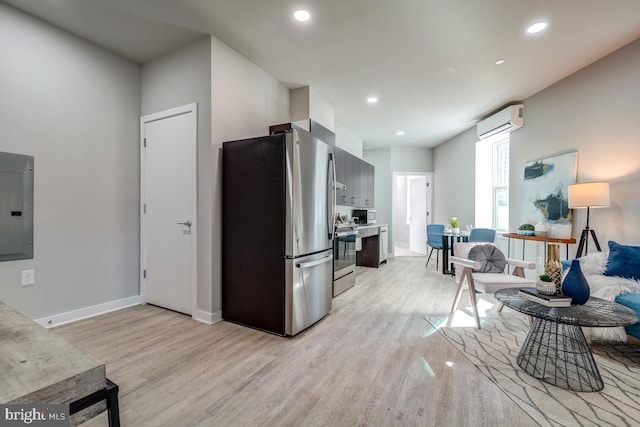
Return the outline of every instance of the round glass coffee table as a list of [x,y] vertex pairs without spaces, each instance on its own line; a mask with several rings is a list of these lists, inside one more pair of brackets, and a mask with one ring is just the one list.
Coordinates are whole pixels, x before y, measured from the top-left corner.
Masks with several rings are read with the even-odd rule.
[[534,321],[517,358],[518,365],[527,373],[540,380],[565,389],[583,392],[591,392],[603,390],[604,385],[592,353],[583,333],[581,327],[607,327],[626,326],[639,322],[635,311],[616,303],[592,297],[583,305],[573,305],[569,307],[549,307],[519,296],[517,288],[499,290],[494,294],[495,298],[509,308],[533,317]]

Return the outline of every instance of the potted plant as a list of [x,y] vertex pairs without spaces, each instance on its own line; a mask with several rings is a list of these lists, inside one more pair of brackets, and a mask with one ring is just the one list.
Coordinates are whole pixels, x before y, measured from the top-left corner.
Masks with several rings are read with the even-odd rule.
[[535,235],[535,227],[531,224],[522,224],[518,229],[518,235],[528,236],[532,236]]
[[458,235],[460,232],[459,225],[459,221],[458,217],[454,216],[452,216],[450,221],[451,229],[452,227],[452,232],[454,235]]
[[553,281],[552,277],[546,274],[541,274],[536,284],[536,288],[539,293],[547,295],[552,295],[556,293],[556,286]]

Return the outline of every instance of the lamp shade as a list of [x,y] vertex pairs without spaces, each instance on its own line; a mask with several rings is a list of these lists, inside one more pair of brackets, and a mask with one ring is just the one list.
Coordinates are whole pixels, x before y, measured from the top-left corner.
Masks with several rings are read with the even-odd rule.
[[608,207],[610,204],[609,183],[581,183],[568,186],[568,194],[569,208],[599,208]]

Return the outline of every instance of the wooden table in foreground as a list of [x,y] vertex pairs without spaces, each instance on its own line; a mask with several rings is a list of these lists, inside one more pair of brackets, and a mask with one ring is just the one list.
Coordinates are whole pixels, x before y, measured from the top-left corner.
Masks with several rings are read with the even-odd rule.
[[[533,241],[540,242],[549,243],[566,244],[566,259],[569,260],[569,244],[576,244],[576,239],[572,238],[567,239],[535,236],[528,236],[520,235],[516,233],[504,233],[503,236],[509,239],[508,250],[508,257],[510,254],[510,240],[513,239],[522,240],[523,244],[523,258],[524,260],[525,246],[526,241]],[[546,262],[547,256],[547,246],[545,243],[544,258]]]
[[[71,415],[104,401],[107,405],[110,426],[119,426],[118,402],[117,400],[118,386],[108,380],[105,373],[105,365],[71,344],[64,339],[39,325],[0,301],[0,404],[69,404]],[[83,413],[83,417],[95,415],[104,409],[93,407],[89,414]]]

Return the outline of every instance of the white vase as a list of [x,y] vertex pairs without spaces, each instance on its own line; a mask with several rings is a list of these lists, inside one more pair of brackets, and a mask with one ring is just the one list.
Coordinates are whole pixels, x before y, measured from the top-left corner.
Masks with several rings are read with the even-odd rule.
[[536,284],[536,288],[539,293],[547,295],[552,295],[556,293],[556,286],[554,282],[547,282],[539,280],[537,280]]
[[452,228],[452,234],[457,235],[461,234],[460,233],[460,229],[458,228]]
[[549,227],[547,224],[543,223],[537,223],[534,228],[535,228],[535,236],[542,237],[548,237]]

